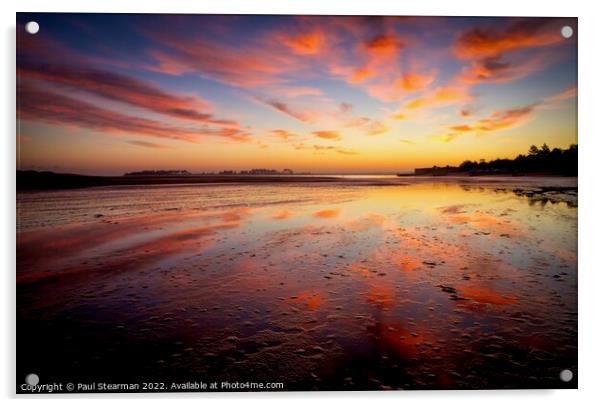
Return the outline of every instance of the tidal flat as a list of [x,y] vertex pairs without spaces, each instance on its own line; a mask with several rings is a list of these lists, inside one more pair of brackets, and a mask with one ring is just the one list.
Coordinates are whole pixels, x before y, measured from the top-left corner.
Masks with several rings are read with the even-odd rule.
[[[564,177],[366,178],[330,182],[120,186],[17,193],[17,377],[36,372],[44,381],[223,381],[282,382],[285,390],[577,388],[577,179]],[[570,369],[576,375],[569,384],[558,379],[561,370]]]

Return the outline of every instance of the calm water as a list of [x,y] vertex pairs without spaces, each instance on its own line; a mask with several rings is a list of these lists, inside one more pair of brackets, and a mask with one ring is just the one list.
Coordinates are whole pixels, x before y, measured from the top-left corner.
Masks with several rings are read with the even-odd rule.
[[576,179],[392,179],[322,184],[119,187],[19,194],[17,235],[18,375],[34,372],[49,380],[89,379],[94,380],[229,380],[284,383],[285,389],[370,389],[576,387],[576,380],[566,385],[558,380],[559,371],[568,367],[577,373],[577,222]]

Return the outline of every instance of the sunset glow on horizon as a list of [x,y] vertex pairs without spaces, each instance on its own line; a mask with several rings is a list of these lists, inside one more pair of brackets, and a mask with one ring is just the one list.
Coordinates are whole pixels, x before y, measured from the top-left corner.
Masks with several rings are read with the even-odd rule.
[[[456,165],[465,160],[512,158],[527,151],[532,144],[563,148],[577,142],[577,18],[499,18],[188,15],[17,14],[17,169],[107,175],[143,170],[180,169],[197,172],[259,168],[290,169],[296,172],[333,173],[399,172],[435,165]],[[35,35],[26,34],[23,26],[29,21],[38,21],[41,30]],[[572,26],[574,34],[569,40],[561,36],[561,27]]]

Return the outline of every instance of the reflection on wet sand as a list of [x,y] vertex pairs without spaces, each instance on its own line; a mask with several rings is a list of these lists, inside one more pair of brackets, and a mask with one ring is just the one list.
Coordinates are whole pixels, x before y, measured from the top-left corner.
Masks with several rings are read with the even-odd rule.
[[341,211],[340,207],[335,209],[325,209],[317,211],[313,213],[313,216],[317,218],[325,218],[323,219],[333,218],[337,217]]
[[[44,220],[27,211],[18,234],[17,269],[19,369],[57,377],[115,381],[144,371],[147,379],[181,379],[283,381],[287,389],[376,389],[573,387],[558,381],[558,371],[569,368],[576,372],[576,201],[549,200],[543,205],[533,205],[533,197],[515,193],[516,187],[419,183],[407,185],[334,185],[286,188],[286,199],[276,199],[280,186],[169,187],[175,199],[158,208],[110,212],[121,203],[105,197],[112,189],[98,189],[98,206],[76,214],[73,222],[56,223],[68,218],[53,192],[19,195],[20,211],[36,210]],[[136,189],[149,202],[154,194],[166,199],[163,188]],[[204,206],[204,197],[220,195],[221,207]],[[48,353],[33,343],[42,336],[46,338]],[[261,201],[241,201],[241,196],[261,197]],[[80,191],[89,199],[92,191]]]

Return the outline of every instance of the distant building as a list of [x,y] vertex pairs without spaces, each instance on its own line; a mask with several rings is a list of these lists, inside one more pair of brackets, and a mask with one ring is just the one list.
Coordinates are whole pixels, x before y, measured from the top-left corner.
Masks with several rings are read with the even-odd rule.
[[142,171],[132,172],[124,174],[124,176],[181,176],[190,175],[192,174],[185,170],[144,170]]
[[242,170],[238,172],[231,170],[223,170],[218,173],[218,175],[289,175],[293,174],[293,170],[289,169],[285,169],[280,172],[280,171],[272,169],[258,168],[248,170]]

